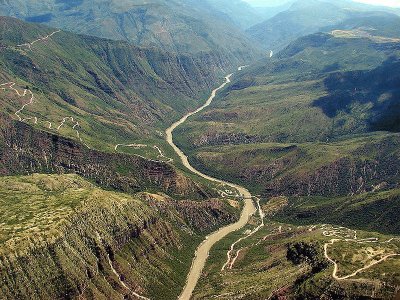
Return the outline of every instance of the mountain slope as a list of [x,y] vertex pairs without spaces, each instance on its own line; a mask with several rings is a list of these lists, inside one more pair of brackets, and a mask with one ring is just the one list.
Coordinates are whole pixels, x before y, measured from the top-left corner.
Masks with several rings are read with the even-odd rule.
[[226,18],[228,22],[232,22],[242,29],[245,30],[270,18],[280,12],[285,10],[290,7],[290,4],[288,3],[282,5],[270,6],[268,4],[262,7],[255,7],[250,5],[246,2],[242,0],[208,0],[203,2],[203,3],[219,13],[221,18]]
[[[224,55],[214,54],[200,54],[194,57],[167,53],[152,49],[138,48],[124,42],[119,42],[61,32],[39,25],[28,24],[11,18],[1,17],[0,22],[1,31],[0,38],[0,61],[1,65],[0,78],[3,89],[0,93],[0,100],[5,111],[12,115],[25,103],[30,101],[29,93],[22,97],[6,83],[15,82],[15,88],[22,93],[27,86],[35,97],[33,104],[25,107],[19,114],[21,118],[42,129],[77,138],[73,125],[79,122],[80,137],[90,147],[113,150],[115,145],[131,143],[142,138],[157,137],[162,140],[156,130],[161,131],[173,120],[191,108],[195,107],[203,94],[213,86],[222,69],[229,69],[234,62]],[[54,32],[53,36],[32,45],[16,46],[46,36]]]
[[[247,33],[255,40],[267,50],[272,50],[275,52],[284,48],[291,42],[302,36],[321,31],[329,31],[334,29],[345,28],[358,23],[361,28],[363,20],[370,25],[372,24],[371,20],[375,15],[377,23],[385,24],[392,23],[393,32],[397,31],[394,23],[399,16],[392,14],[389,8],[385,9],[344,0],[340,1],[316,0],[311,0],[305,1],[301,0],[294,3],[290,8],[267,20],[248,29]],[[378,9],[380,12],[373,11]]]
[[214,258],[209,261],[194,293],[197,300],[214,298],[284,299],[393,299],[399,290],[399,223],[396,215],[399,205],[400,169],[399,98],[400,39],[392,29],[396,28],[397,18],[376,15],[366,20],[355,20],[340,28],[332,27],[328,33],[317,33],[299,38],[274,56],[243,69],[233,77],[232,81],[209,108],[186,123],[177,133],[176,143],[185,148],[191,163],[199,169],[216,177],[243,184],[259,198],[259,210],[246,227],[247,231],[229,235],[209,253]]
[[184,284],[196,244],[214,227],[232,221],[236,216],[228,205],[218,200],[213,200],[200,203],[189,201],[178,202],[162,194],[146,193],[131,195],[103,190],[75,175],[46,175],[34,174],[29,176],[3,177],[0,183],[2,225],[0,231],[0,267],[1,290],[0,299],[52,299],[56,298],[115,299],[121,298],[134,299],[139,296],[162,300],[176,298]]
[[347,34],[335,32],[331,34],[319,33],[298,39],[271,59],[245,69],[233,79],[232,83],[208,110],[188,122],[178,133],[177,142],[191,154],[192,162],[203,170],[235,182],[247,182],[248,186],[267,197],[279,195],[296,196],[342,196],[372,191],[376,188],[390,189],[398,185],[398,151],[392,145],[398,145],[399,77],[400,39],[386,36],[385,30],[377,30],[366,35],[357,30],[350,30]]
[[241,57],[244,52],[255,52],[245,35],[233,24],[220,18],[220,13],[214,9],[198,1],[188,0],[174,0],[170,1],[160,0],[143,1],[139,0],[130,0],[120,1],[112,0],[104,1],[100,0],[64,1],[48,0],[44,3],[40,1],[11,1],[5,0],[0,7],[0,15],[14,16],[27,21],[38,22],[74,32],[87,34],[111,39],[128,41],[138,46],[151,47],[156,47],[169,52],[186,53],[214,52],[221,53],[234,57]]
[[0,193],[3,204],[2,225],[0,231],[0,299],[48,299],[61,298],[116,299],[120,297],[128,299],[143,295],[156,299],[173,299],[178,295],[185,282],[195,247],[211,231],[235,220],[239,214],[226,200],[210,199],[217,193],[193,178],[189,178],[165,160],[160,145],[158,157],[152,160],[142,156],[118,153],[118,139],[129,147],[140,138],[164,141],[159,132],[173,119],[195,106],[201,95],[213,84],[222,68],[230,68],[230,62],[219,56],[217,66],[210,63],[210,54],[196,58],[135,47],[127,43],[77,35],[9,18],[1,17],[0,41],[0,101],[2,108],[0,115]]
[[[239,73],[220,99],[216,101],[212,108],[190,121],[182,131],[190,129],[191,133],[182,137],[182,145],[191,148],[225,144],[238,144],[258,142],[307,142],[332,140],[351,134],[369,132],[371,121],[381,113],[391,111],[384,103],[390,104],[391,94],[396,100],[398,59],[400,54],[400,45],[395,40],[361,36],[357,37],[343,37],[320,33],[300,38],[273,58],[248,68]],[[321,109],[322,103],[336,105],[340,105],[335,96],[345,102],[339,114],[333,116]]]
[[328,3],[321,1],[297,1],[289,10],[279,13],[279,14],[264,22],[256,25],[246,31],[251,37],[257,41],[266,49],[276,51],[283,48],[292,41],[301,36],[315,32],[316,32],[322,27],[335,24],[348,18],[350,14],[349,12],[340,8],[334,4]]

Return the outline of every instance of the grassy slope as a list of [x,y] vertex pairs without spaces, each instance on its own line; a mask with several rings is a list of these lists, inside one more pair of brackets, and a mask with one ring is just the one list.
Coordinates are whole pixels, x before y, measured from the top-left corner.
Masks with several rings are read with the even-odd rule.
[[[372,114],[377,114],[379,98],[383,101],[386,92],[391,93],[397,82],[396,72],[391,72],[392,85],[386,83],[381,75],[399,66],[387,60],[392,56],[399,56],[399,47],[397,43],[375,43],[367,39],[353,39],[337,38],[324,34],[317,34],[299,40],[280,53],[275,58],[243,71],[216,101],[211,108],[193,119],[180,129],[180,132],[188,131],[192,133],[180,137],[182,145],[187,145],[191,148],[213,144],[221,144],[221,135],[227,136],[226,142],[235,143],[235,137],[228,138],[233,135],[239,136],[237,143],[243,143],[244,136],[248,141],[284,142],[327,141],[348,134],[368,132]],[[329,113],[330,105],[337,110],[333,116]],[[381,78],[381,85],[372,83],[376,78]],[[338,109],[334,106],[338,102]]]
[[391,234],[399,234],[400,230],[400,224],[397,217],[397,212],[399,211],[400,199],[400,192],[398,188],[386,191],[365,193],[360,195],[334,198],[314,197],[303,197],[295,198],[290,200],[290,205],[280,212],[276,218],[282,221],[299,224],[312,224],[325,222],[333,224],[338,224],[366,230],[376,230],[380,232]]
[[[87,143],[96,146],[110,149],[117,143],[129,143],[141,137],[157,137],[156,129],[162,130],[170,120],[176,118],[190,107],[195,106],[197,99],[208,87],[209,73],[204,75],[201,65],[188,58],[186,66],[191,69],[184,71],[181,66],[180,58],[150,50],[142,50],[123,43],[79,36],[62,32],[55,35],[47,42],[35,44],[31,51],[25,48],[16,48],[16,44],[33,40],[52,31],[48,28],[25,24],[15,20],[1,18],[1,24],[6,30],[2,31],[2,43],[10,47],[1,50],[2,82],[13,81],[17,82],[17,88],[21,89],[27,86],[34,92],[36,101],[23,112],[23,118],[39,116],[41,129],[47,128],[43,121],[52,121],[55,128],[64,117],[72,116],[79,120],[82,134]],[[14,97],[14,92],[6,91],[1,93],[5,110],[11,114],[30,99]],[[61,133],[75,137],[75,133],[67,122]],[[176,78],[175,82],[170,82],[170,76]]]
[[[48,299],[60,293],[76,296],[76,290],[81,291],[84,297],[120,297],[127,292],[113,273],[104,255],[110,255],[114,268],[124,276],[126,284],[141,294],[149,295],[153,299],[173,299],[178,295],[185,282],[194,250],[210,228],[202,232],[185,224],[182,217],[172,206],[164,212],[155,205],[157,201],[165,202],[169,198],[162,195],[139,194],[134,196],[102,190],[76,175],[48,175],[34,174],[30,176],[14,177],[4,177],[0,183],[1,209],[2,221],[0,233],[0,258],[3,296],[37,299]],[[33,281],[26,289],[22,285],[27,277]],[[29,260],[29,266],[21,268],[19,264]],[[41,270],[47,270],[47,274],[41,274]],[[76,250],[81,254],[78,258]],[[33,285],[36,289],[30,290]]]
[[256,49],[251,44],[243,32],[226,18],[221,18],[221,12],[213,7],[197,1],[179,0],[168,1],[156,0],[147,1],[139,0],[122,1],[111,0],[107,1],[87,0],[74,2],[49,0],[44,7],[40,1],[31,1],[27,4],[23,1],[14,1],[0,5],[0,14],[14,16],[30,21],[39,22],[52,26],[65,29],[74,32],[81,33],[118,40],[125,40],[144,47],[156,47],[170,52],[187,53],[221,53],[232,58],[249,58],[249,52],[257,53]]
[[[207,299],[218,296],[219,299],[256,299],[272,297],[297,295],[297,297],[316,298],[323,296],[335,298],[348,298],[367,296],[375,289],[376,296],[385,299],[390,299],[399,283],[399,273],[397,267],[400,259],[394,259],[380,264],[354,277],[363,283],[363,289],[359,288],[354,280],[336,282],[331,277],[333,267],[323,258],[323,245],[332,238],[322,236],[323,230],[318,226],[314,228],[292,225],[272,221],[268,215],[265,220],[265,226],[255,234],[236,245],[234,249],[233,256],[241,249],[233,268],[220,271],[227,258],[226,254],[231,244],[244,234],[247,229],[254,229],[260,222],[259,218],[254,218],[253,223],[243,230],[229,236],[214,247],[210,254],[214,259],[208,261],[205,272],[195,290],[194,299]],[[329,248],[330,255],[339,263],[339,276],[348,275],[372,260],[367,254],[370,249],[384,251],[384,253],[397,253],[400,246],[398,242],[375,245],[368,243],[360,244],[340,242]],[[295,263],[288,256],[288,246],[300,243],[310,246],[313,254],[307,258],[300,258],[300,262]],[[382,241],[387,241],[390,237],[375,233],[359,231],[359,238],[375,236]],[[273,199],[268,203],[263,205],[264,211],[275,213],[276,209],[271,208],[272,202],[279,199]],[[376,288],[378,282],[386,282],[386,288]]]
[[[389,55],[399,55],[397,43],[377,43],[365,38],[352,39],[338,38],[325,34],[317,34],[300,39],[284,50],[274,59],[261,65],[251,67],[239,74],[233,82],[208,110],[190,120],[178,131],[177,142],[191,154],[192,161],[204,170],[238,182],[243,182],[258,192],[262,192],[267,182],[282,179],[286,176],[295,174],[299,177],[346,157],[351,161],[373,161],[396,153],[395,149],[390,150],[384,145],[395,144],[399,135],[369,131],[381,128],[397,131],[396,122],[396,93],[397,72],[392,71],[398,68],[397,62],[388,60]],[[375,152],[363,148],[368,145],[375,145]],[[386,151],[383,156],[379,149]]]
[[[324,168],[332,164],[334,170],[336,161],[346,160],[364,165],[391,157],[386,171],[391,170],[391,165],[398,165],[398,133],[377,132],[371,125],[376,116],[382,115],[386,121],[392,118],[386,113],[394,108],[383,108],[378,105],[388,99],[394,104],[397,98],[397,62],[389,60],[390,56],[400,57],[398,42],[382,42],[381,38],[356,37],[350,38],[338,38],[325,34],[316,34],[298,40],[269,61],[246,69],[236,77],[210,108],[190,121],[179,131],[178,142],[191,156],[191,160],[200,168],[219,177],[244,184],[257,193],[263,193],[268,182],[279,182],[283,184],[291,178],[330,182],[328,177],[318,178]],[[271,294],[298,295],[305,297],[341,297],[368,296],[374,288],[374,280],[386,282],[392,291],[379,290],[379,296],[390,300],[398,283],[397,260],[384,263],[359,276],[361,285],[353,281],[334,282],[331,278],[332,267],[310,276],[307,265],[292,266],[286,259],[286,244],[297,241],[314,242],[322,252],[322,232],[314,233],[291,224],[282,225],[287,235],[281,236],[277,233],[280,223],[273,223],[240,245],[244,247],[233,270],[221,273],[220,269],[226,259],[226,250],[243,233],[237,233],[218,244],[211,254],[214,259],[210,261],[205,274],[196,290],[195,298],[206,299],[216,295],[226,299],[234,297],[250,299],[268,298]],[[332,223],[370,231],[375,231],[398,235],[399,231],[396,213],[398,209],[398,190],[384,182],[390,178],[388,171],[371,184],[377,189],[356,196],[326,197],[289,197],[288,205],[272,219],[277,222],[293,223],[299,225],[322,223]],[[334,252],[341,268],[350,271],[357,267],[357,255],[352,256],[353,251],[367,253],[368,243],[361,250],[349,245],[336,244]],[[256,245],[260,238],[272,233],[271,239]],[[350,92],[356,88],[357,93],[342,96],[341,91]],[[389,130],[397,132],[397,127],[393,126]],[[316,177],[306,177],[313,171]],[[385,269],[391,274],[386,276]],[[340,102],[340,97],[347,101]],[[340,193],[340,186],[335,191]]]

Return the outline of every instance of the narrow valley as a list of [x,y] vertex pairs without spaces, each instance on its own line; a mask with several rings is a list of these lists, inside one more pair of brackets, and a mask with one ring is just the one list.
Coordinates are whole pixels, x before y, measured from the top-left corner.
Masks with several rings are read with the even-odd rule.
[[358,0],[7,0],[0,2],[0,300],[290,300],[311,299],[334,300],[399,300],[400,295],[400,5],[396,1]]

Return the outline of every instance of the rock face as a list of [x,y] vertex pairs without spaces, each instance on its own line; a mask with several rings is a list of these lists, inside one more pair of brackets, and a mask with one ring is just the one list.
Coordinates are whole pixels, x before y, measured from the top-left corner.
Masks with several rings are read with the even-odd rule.
[[176,201],[170,198],[164,198],[161,202],[149,195],[145,195],[144,199],[149,202],[150,206],[155,208],[164,214],[168,215],[174,212],[184,219],[190,228],[197,230],[203,233],[213,231],[211,230],[217,229],[221,222],[225,224],[229,224],[234,222],[238,216],[236,212],[232,208],[228,209],[226,203],[223,202],[217,199],[211,199],[207,201],[200,201],[202,202],[187,200]]
[[[111,203],[110,207],[103,205],[82,208],[81,212],[68,218],[65,226],[57,229],[62,235],[52,241],[35,241],[33,236],[32,246],[28,249],[14,253],[3,254],[0,258],[2,290],[1,299],[71,299],[77,296],[87,288],[91,289],[90,284],[94,284],[99,290],[103,284],[109,292],[116,295],[107,283],[115,281],[112,275],[108,261],[108,256],[112,260],[116,252],[131,239],[137,239],[144,235],[151,235],[156,233],[159,240],[158,247],[164,248],[168,245],[178,246],[176,233],[171,232],[171,228],[156,219],[155,214],[143,205],[133,203],[112,207],[117,204]],[[105,283],[92,283],[100,274],[104,274]]]
[[184,197],[192,196],[196,199],[206,199],[213,194],[176,171],[174,167],[166,163],[144,159],[140,157],[122,154],[112,154],[88,149],[84,146],[69,139],[43,132],[37,131],[25,123],[8,121],[12,122],[2,126],[0,136],[3,140],[4,147],[0,149],[0,175],[7,175],[41,173],[75,173],[92,180],[101,186],[130,193],[144,190],[150,188],[156,188],[175,196]]
[[297,196],[308,196],[312,195],[327,196],[338,196],[359,194],[370,191],[397,187],[400,179],[400,173],[399,154],[396,148],[400,145],[400,140],[398,136],[393,136],[379,142],[367,144],[354,151],[351,156],[340,158],[332,162],[327,163],[312,171],[304,172],[294,172],[279,178],[275,178],[266,184],[265,193],[268,195],[277,195],[281,194]]
[[229,133],[211,132],[207,132],[194,141],[193,140],[193,145],[196,147],[208,146],[225,145],[248,144],[259,142],[263,139],[258,136],[241,133]]
[[[135,299],[131,291],[148,296],[154,299],[163,299],[163,295],[154,296],[153,289],[167,283],[176,286],[177,294],[184,283],[185,273],[177,275],[176,268],[189,269],[193,250],[187,240],[200,238],[193,231],[207,233],[215,226],[220,226],[228,221],[235,219],[235,215],[215,201],[196,205],[195,202],[180,203],[170,199],[163,203],[163,209],[147,202],[154,198],[147,196],[136,196],[100,190],[86,181],[82,182],[77,175],[35,175],[29,177],[30,183],[38,177],[36,190],[44,189],[44,194],[53,192],[52,185],[43,185],[44,180],[62,182],[66,176],[75,182],[72,189],[84,190],[87,196],[81,199],[81,203],[73,207],[72,212],[62,218],[58,224],[50,224],[52,229],[32,231],[21,239],[12,238],[0,245],[0,276],[1,288],[0,299],[73,299],[77,298],[90,299],[118,299],[122,297],[126,299]],[[178,264],[174,262],[176,253],[187,254]],[[58,214],[49,204],[47,213]],[[72,188],[58,184],[56,188],[61,190]],[[191,220],[191,224],[187,224],[184,220]],[[184,208],[193,205],[193,209]],[[156,198],[164,199],[163,195]]]
[[[208,172],[213,172],[218,176],[245,183],[249,186],[255,187],[266,197],[270,197],[283,195],[288,196],[342,196],[358,194],[371,191],[384,190],[398,187],[400,176],[399,152],[400,140],[399,135],[393,135],[375,141],[353,146],[354,150],[345,150],[340,154],[335,152],[341,148],[332,151],[331,145],[327,148],[320,147],[311,151],[304,146],[298,145],[252,149],[245,149],[229,152],[229,150],[216,152],[201,152],[194,156],[192,160],[197,167]],[[322,151],[317,153],[312,151]]]

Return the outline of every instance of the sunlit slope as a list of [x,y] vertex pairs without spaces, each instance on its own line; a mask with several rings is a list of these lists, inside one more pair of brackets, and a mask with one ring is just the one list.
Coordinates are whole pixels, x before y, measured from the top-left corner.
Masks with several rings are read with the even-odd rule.
[[143,193],[132,195],[108,191],[102,189],[76,175],[48,175],[34,174],[29,176],[11,177],[3,177],[0,184],[2,222],[0,231],[1,299],[16,299],[93,298],[147,297],[157,299],[176,298],[184,284],[191,262],[194,249],[206,233],[223,224],[232,221],[235,213],[228,205],[217,200],[207,201],[202,203],[190,201],[178,202],[162,193]]
[[[138,48],[124,42],[118,42],[77,35],[37,25],[31,25],[12,18],[0,18],[1,36],[0,62],[1,66],[0,77],[1,82],[0,99],[4,111],[41,129],[45,129],[83,141],[91,147],[113,150],[116,144],[130,144],[139,139],[160,137],[160,131],[185,111],[197,106],[203,95],[214,84],[221,69],[230,67],[231,62],[221,58],[215,65],[212,58],[183,56],[165,53],[155,50]],[[19,116],[13,115],[23,107]],[[32,93],[35,98],[30,104]],[[78,138],[76,130],[81,134]]]
[[[399,41],[391,33],[391,22],[375,31],[348,28],[339,32],[313,34],[299,39],[271,58],[259,64],[246,68],[234,78],[232,83],[208,110],[193,119],[178,132],[177,142],[184,147],[197,167],[216,176],[243,183],[266,198],[283,195],[290,196],[289,203],[295,206],[304,199],[313,196],[310,201],[316,208],[309,222],[323,222],[318,213],[327,209],[324,203],[332,198],[332,207],[359,200],[359,208],[332,211],[331,222],[386,232],[384,224],[391,224],[395,221],[391,207],[395,208],[396,198],[390,198],[394,205],[381,206],[382,212],[375,207],[386,197],[374,193],[390,191],[399,187],[399,119]],[[308,218],[297,217],[309,208],[292,209],[290,221],[305,222]],[[368,226],[363,218],[351,216],[372,215],[378,213],[380,220]],[[352,195],[365,194],[367,201]]]
[[79,33],[81,33],[118,40],[125,40],[139,46],[156,47],[170,52],[187,53],[197,53],[204,52],[224,55],[230,59],[251,58],[250,52],[257,53],[256,49],[249,41],[243,32],[228,18],[221,16],[221,12],[214,7],[202,1],[186,0],[174,0],[170,1],[160,0],[145,1],[141,0],[112,0],[102,1],[98,0],[64,1],[48,0],[44,3],[40,1],[5,1],[0,6],[0,14],[17,17],[30,22],[37,22]]

